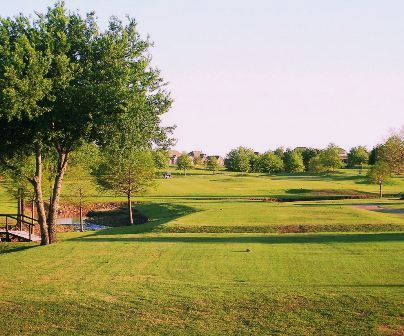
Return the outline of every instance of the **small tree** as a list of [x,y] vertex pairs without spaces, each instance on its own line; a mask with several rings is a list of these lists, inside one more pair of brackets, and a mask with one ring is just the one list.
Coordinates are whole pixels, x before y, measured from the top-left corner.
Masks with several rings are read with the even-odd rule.
[[200,156],[196,156],[193,158],[193,162],[194,166],[201,166],[203,163],[202,157]]
[[168,152],[164,150],[159,149],[152,152],[155,166],[156,170],[157,168],[158,173],[160,173],[160,171],[165,169],[168,167],[169,157]]
[[291,151],[289,150],[285,152],[284,159],[284,164],[286,172],[290,173],[303,172],[305,168],[304,166],[302,154],[298,151]]
[[122,193],[126,195],[127,199],[129,215],[129,224],[133,225],[132,198],[133,196],[144,192],[152,186],[155,175],[153,158],[150,151],[138,149],[132,146],[111,146],[102,153],[101,163],[95,173],[99,184],[105,189],[114,191],[119,194]]
[[368,180],[372,183],[378,184],[379,186],[379,197],[381,198],[383,195],[382,189],[382,185],[389,180],[391,174],[391,170],[388,164],[384,162],[380,161],[371,167],[371,168],[368,172]]
[[348,154],[348,166],[352,168],[356,166],[360,166],[360,174],[364,163],[367,163],[369,159],[369,154],[365,146],[357,146],[357,147],[353,147]]
[[177,159],[177,168],[178,170],[182,170],[184,174],[185,177],[186,175],[186,170],[191,169],[193,166],[192,158],[185,152],[183,152],[181,156]]
[[68,196],[66,198],[69,202],[78,207],[79,211],[80,231],[84,231],[83,214],[83,206],[90,204],[90,196],[94,191],[94,186],[96,182],[94,175],[91,173],[93,168],[97,166],[99,162],[99,149],[96,145],[91,143],[92,144],[85,144],[71,155],[70,162],[70,168],[66,175],[71,183],[66,186],[68,190],[67,191]]
[[219,163],[217,157],[213,156],[210,156],[207,161],[206,165],[208,170],[212,171],[213,175],[217,171],[219,167]]

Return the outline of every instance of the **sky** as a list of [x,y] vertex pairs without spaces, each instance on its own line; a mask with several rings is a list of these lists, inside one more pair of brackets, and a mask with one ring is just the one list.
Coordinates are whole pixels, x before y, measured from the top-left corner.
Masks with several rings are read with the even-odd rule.
[[[85,0],[65,0],[67,8],[84,13],[95,10],[100,26],[105,28],[111,14],[123,18],[127,15],[136,18],[140,33],[154,41],[153,64],[160,69],[174,100],[173,108],[162,118],[163,125],[177,125],[174,135],[178,140],[176,148],[181,151],[201,150],[210,155],[225,155],[230,149],[245,146],[261,152],[281,146],[287,147],[306,146],[321,148],[332,142],[346,149],[358,145],[366,145],[369,149],[383,141],[392,129],[401,127],[404,123],[404,2],[400,0],[224,0]],[[0,0],[0,16],[4,17],[43,11],[55,1],[45,0]]]

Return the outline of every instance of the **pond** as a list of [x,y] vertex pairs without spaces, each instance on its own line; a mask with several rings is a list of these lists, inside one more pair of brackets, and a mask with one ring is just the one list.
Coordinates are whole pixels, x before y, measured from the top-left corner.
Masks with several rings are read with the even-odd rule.
[[[61,217],[56,220],[56,224],[59,225],[73,226],[75,231],[80,231],[80,218],[78,217]],[[107,228],[107,226],[101,225],[95,223],[91,223],[87,221],[88,217],[83,217],[83,222],[84,230],[88,231],[99,230],[106,228]]]

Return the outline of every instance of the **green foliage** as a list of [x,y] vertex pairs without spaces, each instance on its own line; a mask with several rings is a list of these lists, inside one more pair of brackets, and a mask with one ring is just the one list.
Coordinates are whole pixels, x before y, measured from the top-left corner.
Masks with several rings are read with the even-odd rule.
[[169,158],[168,151],[159,149],[152,151],[154,163],[157,170],[160,171],[166,169],[168,166]]
[[287,150],[284,155],[284,164],[286,172],[291,173],[303,172],[305,168],[303,161],[303,157],[301,153],[299,151],[295,151]]
[[193,158],[193,162],[194,166],[201,166],[203,165],[203,161],[201,156],[197,156]]
[[[53,190],[48,219],[51,227],[53,224],[63,180],[70,154],[85,144],[95,143],[101,147],[108,146],[110,139],[120,134],[125,126],[132,130],[132,141],[139,148],[150,148],[154,144],[165,146],[171,142],[168,136],[172,128],[160,127],[160,117],[171,107],[171,99],[158,69],[151,66],[150,48],[151,42],[140,37],[135,20],[129,18],[126,24],[112,17],[107,29],[101,33],[95,21],[95,13],[90,13],[83,17],[78,13],[67,11],[63,2],[58,2],[44,14],[37,14],[31,19],[21,15],[14,19],[0,19],[0,132],[3,138],[0,144],[0,157],[4,164],[15,163],[18,171],[18,163],[35,155],[35,177],[30,180],[35,186],[36,194],[42,194],[41,160],[47,155],[57,155],[53,173],[49,180],[53,181]],[[46,232],[44,214],[42,209],[40,219],[42,233]],[[44,208],[42,197],[37,206]]]
[[238,147],[237,149],[233,149],[227,154],[225,162],[226,168],[230,170],[244,173],[248,172],[252,169],[251,164],[254,160],[255,156],[254,151],[251,149],[243,147]]
[[371,165],[375,164],[378,160],[380,156],[380,150],[382,145],[378,145],[374,147],[373,147],[369,154],[369,159],[368,163]]
[[369,160],[369,154],[365,146],[358,146],[356,147],[352,147],[349,153],[348,154],[348,165],[349,167],[353,167],[367,163]]
[[129,196],[142,194],[152,186],[155,176],[153,156],[150,151],[127,147],[110,147],[102,152],[101,161],[98,167],[94,172],[97,178],[98,183],[105,189],[114,191],[118,194],[122,193]]
[[94,174],[92,174],[97,168],[101,160],[99,148],[95,144],[89,143],[91,144],[84,144],[70,155],[70,168],[65,177],[71,182],[71,187],[68,195],[63,199],[68,202],[77,205],[81,205],[90,203],[90,196],[94,186],[97,182]]
[[380,151],[380,155],[379,160],[385,162],[390,168],[391,172],[398,174],[404,174],[404,136],[396,135],[392,135],[394,136],[389,137],[385,143],[381,146]]
[[213,172],[214,173],[218,170],[219,166],[220,166],[218,160],[215,156],[210,156],[207,161],[206,164],[207,169]]
[[368,181],[372,183],[381,185],[385,183],[390,179],[391,175],[391,169],[389,165],[385,162],[381,161],[378,161],[377,163],[370,168],[367,175]]
[[185,176],[186,174],[186,170],[191,169],[193,166],[193,162],[191,157],[185,152],[183,152],[181,156],[177,159],[177,168],[178,170],[182,170],[184,173]]
[[330,144],[326,149],[321,151],[320,154],[321,162],[324,167],[328,170],[334,171],[337,169],[341,168],[343,165],[342,161],[340,157],[340,151],[338,147],[333,144]]
[[318,155],[312,158],[309,163],[309,170],[313,172],[321,172],[334,171],[342,167],[343,165],[342,161],[340,157],[340,151],[338,147],[332,144],[331,144],[325,149],[320,151]]
[[284,169],[284,164],[282,160],[279,156],[274,154],[273,152],[269,152],[262,154],[259,159],[259,170],[260,172],[269,173],[275,173],[282,172]]
[[301,151],[306,172],[307,171],[309,171],[310,160],[315,157],[320,153],[320,150],[313,148],[307,148],[307,147],[301,150]]
[[284,159],[285,151],[283,147],[277,147],[279,148],[275,149],[274,154],[281,158],[282,160]]

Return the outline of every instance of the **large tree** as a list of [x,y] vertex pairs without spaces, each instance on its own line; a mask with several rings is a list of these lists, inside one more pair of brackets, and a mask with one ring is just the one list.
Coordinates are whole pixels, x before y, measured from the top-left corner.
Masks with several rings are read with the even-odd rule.
[[255,157],[254,151],[251,149],[243,147],[239,147],[232,150],[227,154],[225,162],[226,168],[233,171],[237,171],[243,174],[250,171],[252,168],[251,163],[254,161]]
[[263,154],[262,154],[259,159],[259,170],[260,172],[269,173],[276,173],[280,172],[284,170],[284,164],[281,158],[273,153],[274,152],[268,152]]
[[[75,12],[67,12],[63,2],[59,2],[44,14],[36,14],[34,19],[22,16],[0,20],[0,133],[4,136],[0,146],[0,155],[3,167],[10,170],[18,169],[19,161],[25,161],[29,157],[34,157],[33,173],[29,180],[35,191],[38,216],[41,229],[42,244],[56,242],[55,221],[63,180],[70,154],[85,143],[95,142],[101,147],[105,146],[113,134],[120,131],[115,125],[124,117],[133,123],[140,144],[160,143],[166,140],[167,129],[160,127],[160,116],[169,109],[171,102],[158,71],[150,66],[149,41],[140,38],[135,21],[131,19],[125,24],[115,18],[111,19],[106,32],[99,31],[92,12],[84,17]],[[45,211],[43,191],[43,156],[55,157],[52,194],[47,215]]]
[[292,150],[287,150],[284,155],[284,164],[286,172],[291,173],[304,172],[305,168],[303,161],[303,157],[301,153],[301,152],[295,150],[291,151]]

